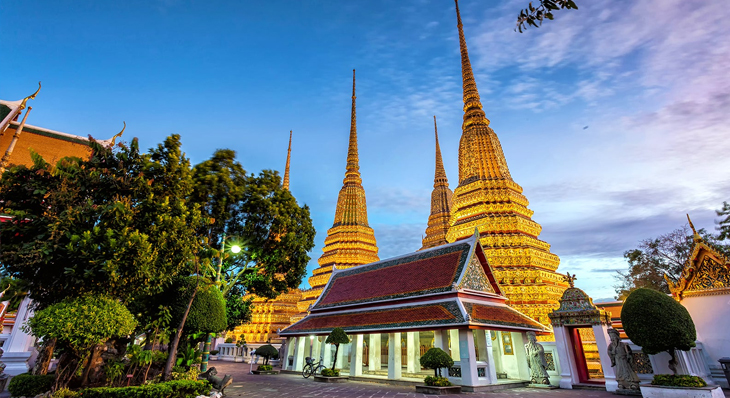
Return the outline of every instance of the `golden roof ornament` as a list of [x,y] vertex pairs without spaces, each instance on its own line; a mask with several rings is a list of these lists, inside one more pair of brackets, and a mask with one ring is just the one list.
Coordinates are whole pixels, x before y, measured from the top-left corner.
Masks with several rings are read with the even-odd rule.
[[109,147],[114,147],[116,139],[121,137],[126,128],[126,123],[127,122],[123,121],[123,129],[118,133],[112,137]]
[[577,278],[575,274],[572,274],[572,275],[568,272],[563,278],[564,281],[568,282],[571,288],[575,288],[574,283]]
[[285,190],[289,190],[289,186],[290,180],[289,182],[290,164],[291,150],[292,134],[292,130],[290,130],[290,134],[288,147],[286,164],[285,169],[283,180],[282,188]]
[[39,85],[38,89],[32,94],[29,96],[24,98],[21,103],[19,109],[21,110],[25,109],[27,101],[31,99],[33,99],[34,100],[40,91],[41,89],[41,83],[40,81],[38,83]]
[[689,225],[693,232],[693,239],[695,242],[699,242],[703,240],[702,239],[695,228],[690,218],[689,214],[686,214],[689,224]]

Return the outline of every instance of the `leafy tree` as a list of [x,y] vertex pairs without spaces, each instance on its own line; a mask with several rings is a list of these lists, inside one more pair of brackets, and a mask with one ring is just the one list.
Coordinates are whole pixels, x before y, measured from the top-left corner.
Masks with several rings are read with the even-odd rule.
[[36,337],[47,339],[56,339],[72,349],[79,357],[91,350],[88,362],[84,371],[82,384],[86,383],[91,365],[98,354],[98,346],[113,337],[126,336],[133,332],[136,326],[136,321],[128,309],[116,300],[106,296],[94,295],[75,298],[51,305],[35,313],[33,317],[29,319],[25,329],[30,331]]
[[268,365],[269,359],[274,359],[278,357],[279,353],[277,349],[270,344],[266,344],[256,349],[256,354],[264,358],[264,365]]
[[[624,252],[624,258],[628,261],[629,269],[625,272],[617,271],[615,288],[617,295],[617,299],[624,299],[632,291],[638,288],[649,288],[669,294],[669,289],[663,274],[668,274],[674,281],[678,279],[684,264],[688,259],[694,246],[693,234],[690,228],[686,225],[681,228],[655,238],[645,239],[640,242],[638,248]],[[727,252],[727,247],[720,242],[717,237],[701,228],[698,232],[706,242],[721,251]]]
[[721,209],[716,211],[718,217],[722,217],[720,221],[718,221],[718,228],[720,232],[718,238],[720,240],[726,240],[730,239],[730,203],[724,201]]
[[579,9],[573,0],[539,0],[540,4],[535,7],[530,1],[528,8],[521,10],[518,16],[515,30],[517,30],[521,33],[529,26],[540,27],[544,19],[553,20],[554,16],[551,12],[562,9]]
[[227,322],[226,331],[232,331],[238,326],[251,321],[252,315],[251,309],[253,298],[251,297],[244,300],[242,297],[244,289],[241,284],[235,284],[225,297]]
[[187,307],[188,301],[194,290],[198,289],[190,309],[184,328],[184,334],[201,333],[216,333],[224,331],[227,326],[225,303],[221,291],[209,281],[203,278],[197,281],[198,277],[180,277],[169,291],[174,295],[170,305],[173,325],[179,323]]
[[336,363],[338,352],[340,344],[346,344],[350,343],[350,338],[342,328],[336,327],[338,328],[334,328],[327,338],[325,342],[327,344],[334,344],[336,348],[333,363],[331,368],[334,372]]
[[695,326],[687,309],[666,294],[648,288],[640,288],[633,291],[624,302],[621,313],[622,324],[627,335],[634,343],[642,347],[643,352],[650,355],[654,355],[666,350],[671,356],[669,367],[676,376],[676,350],[688,351],[695,346],[696,334]]
[[450,355],[441,349],[437,347],[433,347],[428,350],[420,359],[420,363],[422,367],[427,368],[434,369],[434,376],[441,377],[441,368],[448,368],[452,367],[454,362]]

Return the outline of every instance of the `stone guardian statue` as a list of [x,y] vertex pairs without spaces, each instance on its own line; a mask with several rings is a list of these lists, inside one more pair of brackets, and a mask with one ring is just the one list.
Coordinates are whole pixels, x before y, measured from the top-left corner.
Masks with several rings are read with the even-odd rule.
[[549,376],[547,372],[547,361],[546,363],[544,348],[538,343],[534,332],[531,331],[527,333],[528,342],[525,346],[525,350],[527,354],[528,366],[530,369],[531,384],[535,384],[550,385]]
[[638,391],[640,380],[632,367],[633,358],[631,349],[629,345],[620,341],[620,335],[618,330],[611,328],[607,330],[611,341],[607,349],[608,354],[611,360],[611,364],[614,368],[616,380],[618,384],[619,389]]

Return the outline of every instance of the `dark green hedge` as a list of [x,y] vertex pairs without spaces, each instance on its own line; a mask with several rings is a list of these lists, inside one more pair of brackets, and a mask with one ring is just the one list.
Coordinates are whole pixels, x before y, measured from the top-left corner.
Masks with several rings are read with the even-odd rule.
[[27,374],[21,374],[13,377],[9,383],[8,390],[12,396],[17,397],[26,396],[30,396],[32,397],[50,391],[56,376],[50,375],[33,375],[25,373]]
[[654,385],[666,386],[687,387],[704,387],[708,384],[699,376],[682,375],[660,374],[654,376],[652,383]]
[[167,382],[140,386],[126,387],[104,387],[84,389],[80,391],[80,396],[84,398],[193,398],[200,395],[208,395],[211,390],[209,382],[202,380],[195,381],[185,380],[177,380]]
[[696,334],[695,326],[686,308],[664,293],[646,288],[641,288],[633,291],[624,302],[621,313],[621,319],[625,332],[632,342],[642,347],[642,351],[650,356],[664,351],[675,349],[686,351],[695,346]]

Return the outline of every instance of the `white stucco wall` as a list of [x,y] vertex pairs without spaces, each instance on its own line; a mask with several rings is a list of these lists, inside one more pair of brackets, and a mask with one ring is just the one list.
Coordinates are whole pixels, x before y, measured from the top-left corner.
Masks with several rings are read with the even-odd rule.
[[685,297],[680,303],[685,306],[693,319],[697,332],[697,340],[703,343],[705,352],[709,357],[713,365],[719,365],[718,359],[724,357],[730,357],[730,295],[715,295],[713,296],[707,296]]

